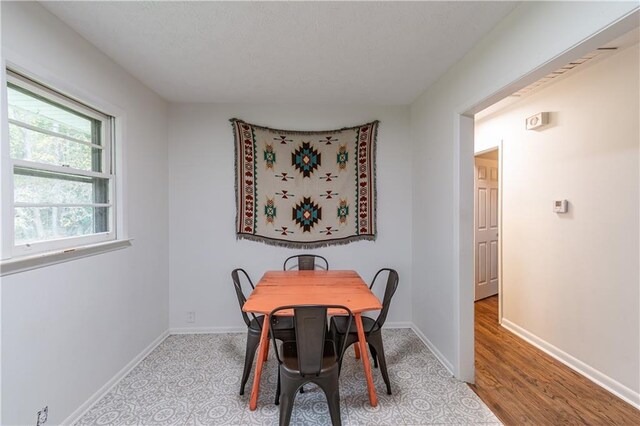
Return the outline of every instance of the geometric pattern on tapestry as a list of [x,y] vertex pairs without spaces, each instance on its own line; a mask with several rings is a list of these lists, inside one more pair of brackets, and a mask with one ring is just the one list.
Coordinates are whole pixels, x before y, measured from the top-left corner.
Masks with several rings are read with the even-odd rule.
[[280,130],[251,124],[238,119],[231,119],[235,142],[236,196],[237,213],[236,220],[236,237],[270,244],[295,248],[312,248],[363,240],[374,240],[377,234],[376,223],[375,153],[378,121],[332,131],[302,131]]

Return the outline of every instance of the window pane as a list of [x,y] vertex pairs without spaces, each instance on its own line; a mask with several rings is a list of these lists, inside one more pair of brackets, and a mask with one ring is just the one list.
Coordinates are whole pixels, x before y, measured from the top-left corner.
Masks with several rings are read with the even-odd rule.
[[110,197],[115,180],[110,178],[85,176],[91,174],[111,173],[111,117],[84,105],[28,78],[7,69],[7,101],[9,157],[14,161],[11,172],[14,205],[12,211],[6,211],[4,204],[2,214],[7,214],[14,219],[14,245],[18,245],[63,239],[59,244],[34,247],[34,252],[75,244],[73,237],[79,237],[112,231],[112,207]]
[[109,207],[64,207],[19,207],[15,209],[14,227],[15,235],[15,244],[18,245],[61,238],[83,236],[108,231],[108,223]]
[[100,144],[93,139],[93,121],[98,121],[75,112],[73,112],[64,106],[57,104],[18,86],[8,83],[7,87],[8,107],[8,113],[9,119],[13,119],[39,128],[55,132],[70,137],[84,141]]
[[101,163],[102,150],[90,146],[45,134],[9,123],[10,156],[14,159],[26,160],[49,164],[63,166],[67,166],[82,170],[102,171]]
[[76,204],[108,203],[108,179],[58,174],[35,170],[14,168],[14,202],[31,203]]

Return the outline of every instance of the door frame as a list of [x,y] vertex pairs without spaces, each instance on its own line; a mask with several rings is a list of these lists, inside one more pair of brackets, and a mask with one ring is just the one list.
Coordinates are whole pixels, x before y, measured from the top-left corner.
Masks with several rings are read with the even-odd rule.
[[453,267],[454,301],[454,326],[458,333],[455,344],[457,356],[453,365],[456,378],[469,383],[475,383],[474,348],[474,292],[472,284],[474,271],[473,246],[474,242],[473,231],[473,209],[474,115],[513,93],[531,84],[573,60],[585,55],[612,40],[636,28],[640,12],[636,9],[586,39],[561,53],[490,95],[482,99],[472,98],[456,109],[452,118],[454,130],[453,161]]
[[[503,226],[502,227],[503,212],[503,140],[501,139],[496,146],[479,151],[474,153],[474,167],[475,165],[475,158],[481,155],[494,151],[498,151],[498,208],[498,321],[502,325],[502,286],[503,281],[502,266]],[[475,280],[476,266],[475,262],[476,258],[475,229],[475,202],[474,204],[474,241],[473,245],[474,279],[473,283],[475,288]],[[474,187],[474,199],[475,197],[475,185]]]

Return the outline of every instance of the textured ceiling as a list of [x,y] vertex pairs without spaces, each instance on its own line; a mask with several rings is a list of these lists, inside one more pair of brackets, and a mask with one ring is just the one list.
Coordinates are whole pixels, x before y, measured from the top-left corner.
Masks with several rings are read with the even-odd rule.
[[87,39],[165,99],[176,102],[314,103],[409,104],[458,60],[487,32],[518,4],[513,2],[177,2],[42,2],[43,6]]

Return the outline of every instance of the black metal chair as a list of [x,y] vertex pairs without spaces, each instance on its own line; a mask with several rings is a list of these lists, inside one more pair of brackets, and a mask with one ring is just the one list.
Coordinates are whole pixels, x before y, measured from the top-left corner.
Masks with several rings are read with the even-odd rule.
[[[256,350],[259,346],[262,328],[264,324],[264,315],[257,315],[251,314],[251,319],[246,312],[242,311],[246,298],[242,289],[242,285],[239,273],[244,275],[252,290],[255,288],[249,276],[245,270],[239,268],[232,271],[231,275],[241,311],[243,319],[247,326],[247,338],[244,368],[241,382],[240,395],[244,395],[244,389],[249,376],[255,355]],[[295,332],[293,326],[293,319],[285,317],[277,318],[273,317],[272,332],[276,339],[284,341],[288,341],[295,340]]]
[[[374,362],[374,367],[377,368],[379,363],[381,372],[387,388],[387,393],[391,395],[391,388],[387,368],[381,331],[387,316],[392,297],[397,289],[399,281],[398,273],[394,270],[389,268],[383,268],[378,271],[374,277],[369,289],[372,289],[379,275],[383,272],[388,271],[388,276],[382,304],[383,306],[376,320],[362,315],[362,321],[366,339]],[[337,347],[344,347],[345,351],[351,345],[359,341],[355,325],[349,325],[346,316],[332,316],[330,324],[330,334],[336,343]]]
[[298,389],[310,382],[317,384],[324,391],[327,401],[333,426],[341,426],[339,387],[339,373],[342,354],[346,350],[343,346],[337,352],[334,342],[326,338],[327,326],[327,309],[332,308],[342,309],[348,313],[344,316],[347,326],[351,326],[353,314],[347,307],[338,305],[304,305],[302,306],[284,306],[274,309],[269,316],[273,317],[279,311],[287,309],[293,309],[294,313],[293,319],[296,337],[296,341],[284,341],[281,348],[282,358],[278,349],[273,328],[272,334],[276,357],[278,362],[278,383],[275,404],[280,404],[280,426],[287,426],[291,418],[294,400]]
[[[296,269],[301,270],[316,270],[316,264],[319,268],[327,270],[329,269],[329,265],[327,260],[323,256],[308,254],[297,255],[291,256],[285,260],[283,267],[284,270]],[[297,264],[292,266],[288,268],[288,262],[295,259],[297,260]],[[324,265],[324,269],[322,264],[317,265],[315,260],[321,260]]]

